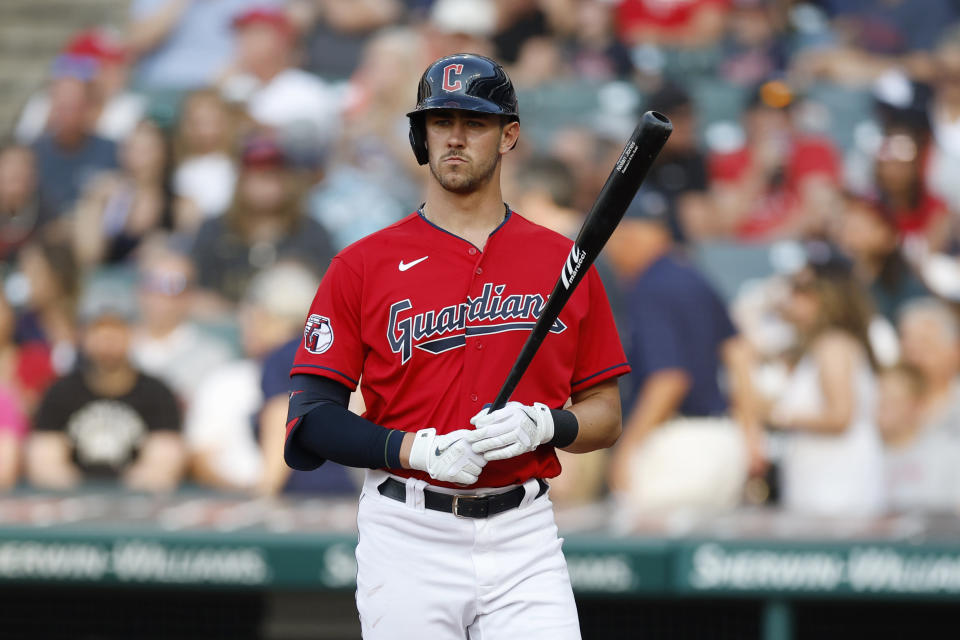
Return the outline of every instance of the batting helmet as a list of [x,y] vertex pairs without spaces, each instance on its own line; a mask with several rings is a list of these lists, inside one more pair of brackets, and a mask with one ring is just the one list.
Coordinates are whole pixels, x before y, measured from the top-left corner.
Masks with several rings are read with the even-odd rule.
[[428,154],[426,146],[425,111],[441,109],[455,109],[502,115],[513,121],[518,121],[518,102],[512,83],[503,68],[495,60],[475,54],[455,54],[438,59],[425,70],[419,83],[416,108],[407,114],[410,120],[410,142],[417,160],[422,166],[428,162]]

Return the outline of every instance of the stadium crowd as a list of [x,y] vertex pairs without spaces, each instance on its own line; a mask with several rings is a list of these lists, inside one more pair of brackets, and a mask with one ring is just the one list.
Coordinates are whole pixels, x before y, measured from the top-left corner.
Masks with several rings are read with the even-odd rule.
[[119,483],[135,491],[164,492],[187,483],[263,496],[286,492],[351,493],[359,488],[356,472],[328,463],[309,475],[290,471],[282,462],[287,376],[311,298],[330,258],[344,246],[415,211],[425,174],[409,150],[407,117],[420,73],[435,57],[464,50],[489,55],[505,63],[520,95],[521,142],[504,161],[505,198],[518,213],[568,236],[574,236],[641,112],[654,108],[671,117],[676,130],[599,262],[633,372],[623,383],[624,433],[613,451],[562,457],[564,471],[551,488],[556,501],[572,505],[610,497],[637,512],[675,508],[720,509],[751,503],[824,516],[960,509],[960,1],[877,0],[133,0],[122,32],[91,25],[65,43],[43,87],[26,101],[0,157],[0,486],[68,490],[87,482]]

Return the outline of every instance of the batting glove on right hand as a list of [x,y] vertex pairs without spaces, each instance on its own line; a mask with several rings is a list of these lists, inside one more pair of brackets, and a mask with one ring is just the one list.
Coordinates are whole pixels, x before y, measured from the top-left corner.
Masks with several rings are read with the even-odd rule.
[[487,461],[508,459],[534,450],[542,444],[548,442],[553,438],[555,429],[552,415],[548,407],[541,403],[534,403],[531,407],[512,400],[501,409],[491,412],[486,407],[469,421],[477,427],[469,436],[474,451],[482,455]]
[[483,456],[474,452],[470,442],[465,437],[473,431],[463,429],[454,431],[437,437],[435,428],[417,430],[409,456],[409,464],[411,468],[427,472],[434,480],[469,485],[476,483],[486,462]]

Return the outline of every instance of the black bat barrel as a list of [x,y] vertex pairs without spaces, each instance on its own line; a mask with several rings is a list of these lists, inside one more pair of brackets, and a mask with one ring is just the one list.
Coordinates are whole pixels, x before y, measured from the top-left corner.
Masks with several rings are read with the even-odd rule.
[[570,253],[561,268],[560,276],[539,317],[492,406],[491,410],[502,408],[509,399],[563,307],[598,255],[620,221],[635,196],[649,169],[673,130],[672,123],[662,114],[647,110],[634,130],[581,228]]

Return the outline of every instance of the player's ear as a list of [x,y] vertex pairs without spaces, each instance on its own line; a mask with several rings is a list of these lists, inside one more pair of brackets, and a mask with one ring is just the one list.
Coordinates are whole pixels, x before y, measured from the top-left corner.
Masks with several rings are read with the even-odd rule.
[[500,153],[506,153],[516,146],[520,130],[519,122],[515,121],[511,121],[504,125],[501,131]]

